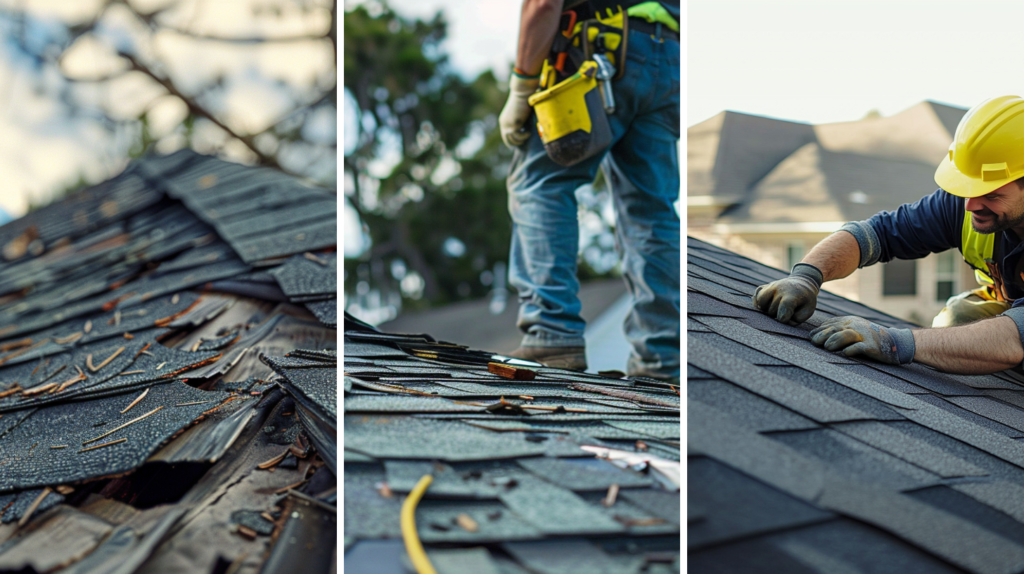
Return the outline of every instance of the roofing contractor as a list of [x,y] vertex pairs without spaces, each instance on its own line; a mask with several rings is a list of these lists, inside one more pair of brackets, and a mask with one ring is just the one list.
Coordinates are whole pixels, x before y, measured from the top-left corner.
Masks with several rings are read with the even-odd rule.
[[757,288],[753,304],[781,322],[803,323],[814,313],[818,291],[824,281],[844,278],[860,267],[897,259],[914,259],[956,247],[974,270],[981,287],[950,298],[929,329],[899,329],[885,327],[855,316],[831,318],[811,332],[812,342],[831,351],[843,351],[847,356],[862,355],[890,364],[905,364],[916,360],[947,372],[969,374],[992,373],[1018,365],[1024,360],[1024,163],[1024,98],[1003,95],[974,106],[961,120],[947,155],[936,170],[935,181],[941,188],[914,203],[900,206],[896,211],[879,213],[864,221],[850,222],[820,242],[793,269],[790,276]]
[[674,207],[681,186],[677,150],[679,135],[679,0],[656,2],[589,0],[524,0],[516,65],[511,77],[509,96],[499,120],[503,141],[515,150],[508,179],[509,209],[513,222],[509,281],[517,288],[521,302],[517,325],[524,334],[521,347],[511,355],[561,368],[586,369],[584,329],[576,275],[579,235],[576,190],[593,182],[600,166],[611,189],[617,216],[616,242],[633,305],[624,325],[633,350],[627,366],[628,374],[678,380],[680,365],[680,219]]

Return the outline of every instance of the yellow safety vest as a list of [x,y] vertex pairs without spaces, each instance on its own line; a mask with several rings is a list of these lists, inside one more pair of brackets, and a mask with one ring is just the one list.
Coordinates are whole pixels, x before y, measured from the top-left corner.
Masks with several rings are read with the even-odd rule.
[[965,261],[975,269],[975,276],[980,285],[993,286],[994,282],[988,273],[988,267],[985,260],[991,260],[994,252],[996,234],[982,234],[976,231],[971,224],[971,212],[965,211],[962,227],[962,245],[961,252]]

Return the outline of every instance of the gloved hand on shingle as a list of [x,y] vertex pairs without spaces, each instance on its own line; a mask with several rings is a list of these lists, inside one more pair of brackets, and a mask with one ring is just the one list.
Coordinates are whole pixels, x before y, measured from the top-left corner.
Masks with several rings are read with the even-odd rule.
[[892,365],[907,364],[913,361],[916,348],[913,335],[910,329],[889,328],[856,316],[846,316],[828,319],[820,326],[811,332],[811,342],[830,351],[843,351],[846,356],[863,355],[875,360]]
[[811,264],[799,263],[794,266],[790,276],[758,287],[753,296],[754,305],[763,312],[783,323],[799,324],[810,318],[816,310],[816,301],[823,279],[822,272]]

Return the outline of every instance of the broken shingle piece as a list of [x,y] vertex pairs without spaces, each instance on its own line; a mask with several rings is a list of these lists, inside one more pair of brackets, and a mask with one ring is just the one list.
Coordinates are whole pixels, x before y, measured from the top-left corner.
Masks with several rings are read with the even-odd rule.
[[35,504],[46,489],[32,489],[0,496],[0,513],[4,524],[18,521],[25,517],[26,513],[31,509],[33,515],[39,515],[64,501],[64,496],[54,491],[47,491],[44,497]]
[[324,301],[308,302],[304,305],[327,327],[337,328],[337,309],[338,303],[337,299],[330,299]]
[[282,230],[268,235],[239,240],[231,244],[247,264],[262,260],[326,248],[336,245],[337,239],[337,226],[336,219],[331,218],[295,228]]
[[336,426],[337,416],[337,365],[318,363],[298,368],[286,367],[276,361],[274,357],[269,357],[261,355],[261,359],[285,378],[282,384],[286,390],[309,409],[320,413],[323,417],[333,421]]
[[544,445],[525,441],[520,433],[511,432],[497,433],[454,422],[406,417],[392,417],[349,415],[345,417],[345,448],[379,458],[411,459],[434,458],[451,461],[472,460],[491,460],[539,455],[545,452]]
[[265,535],[270,535],[274,529],[274,523],[266,519],[261,511],[249,510],[238,510],[231,514],[230,520],[233,524],[237,524],[248,528],[258,534]]
[[303,255],[296,255],[289,258],[284,264],[273,269],[269,272],[276,280],[285,294],[291,298],[299,296],[322,295],[335,295],[337,291],[337,253],[327,253],[315,254],[309,253],[310,257]]
[[547,457],[517,459],[517,463],[530,472],[552,483],[573,491],[605,491],[613,485],[623,488],[638,488],[651,486],[654,482],[651,478],[632,471],[621,469],[605,460],[595,458],[573,459],[564,459]]
[[518,485],[499,495],[499,499],[514,512],[548,535],[579,535],[617,533],[623,531],[624,527],[592,507],[576,494],[530,475],[520,480]]
[[487,365],[489,372],[504,378],[509,379],[526,381],[530,381],[536,379],[536,371],[530,369],[492,362]]
[[[156,407],[165,407],[158,412],[120,430],[109,437],[111,441],[126,438],[125,442],[99,449],[79,453],[82,443],[138,417],[134,411],[119,413],[131,397],[117,396],[43,407],[38,409],[0,440],[0,458],[8,462],[0,478],[0,491],[71,482],[129,471],[141,465],[155,449],[177,431],[193,422],[211,406],[204,403],[211,398],[225,398],[224,394],[201,391],[178,382],[152,386],[150,392],[137,409],[145,413]],[[202,400],[203,404],[180,407],[171,406],[179,403]],[[71,445],[78,448],[50,449],[53,445]]]

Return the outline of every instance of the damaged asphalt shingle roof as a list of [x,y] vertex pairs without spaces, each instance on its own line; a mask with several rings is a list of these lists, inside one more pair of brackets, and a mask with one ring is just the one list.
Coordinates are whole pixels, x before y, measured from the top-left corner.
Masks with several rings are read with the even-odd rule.
[[796,328],[775,322],[754,309],[750,299],[756,286],[789,274],[693,238],[688,238],[688,385],[688,508],[687,525],[688,565],[693,572],[947,572],[1007,573],[1024,571],[1024,442],[1024,377],[1014,370],[985,376],[949,375],[918,364],[895,367],[825,351],[809,343],[808,332],[830,316],[859,315],[881,324],[905,328],[913,325],[822,290],[814,317]]
[[383,333],[345,314],[344,400],[345,568],[355,572],[403,573],[404,548],[398,523],[402,501],[424,474],[434,477],[415,513],[418,536],[439,573],[528,572],[547,574],[587,571],[607,574],[680,571],[679,477],[680,397],[675,386],[649,379],[582,373],[533,365],[532,380],[505,379],[489,370],[510,360],[424,336]]
[[[0,571],[81,572],[220,572],[229,568],[239,572],[326,571],[336,552],[336,411],[296,404],[310,397],[323,403],[336,394],[336,313],[328,308],[334,306],[336,194],[275,171],[230,163],[182,150],[172,155],[139,159],[114,179],[82,190],[0,228]],[[302,361],[295,392],[287,369],[280,376],[259,360],[265,360]]]

